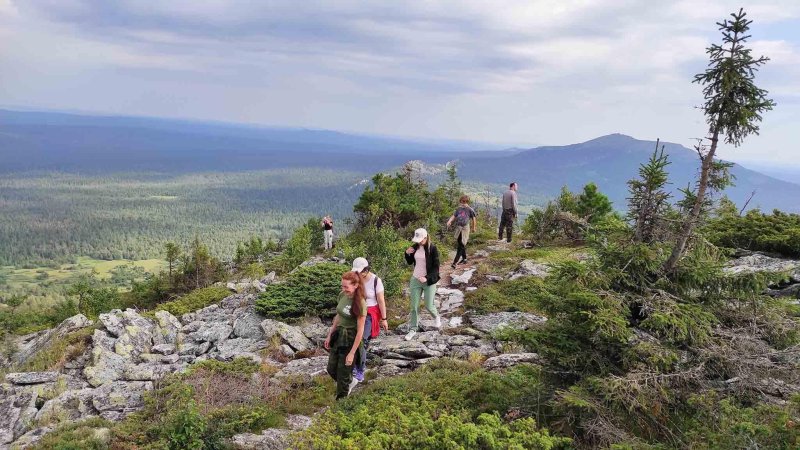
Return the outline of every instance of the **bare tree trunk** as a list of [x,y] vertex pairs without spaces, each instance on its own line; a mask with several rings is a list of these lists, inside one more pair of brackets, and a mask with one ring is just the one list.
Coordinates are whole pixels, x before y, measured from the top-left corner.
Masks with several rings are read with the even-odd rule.
[[719,136],[719,125],[714,130],[711,140],[710,150],[702,159],[700,179],[698,185],[698,190],[693,207],[689,215],[685,220],[669,258],[665,263],[663,267],[664,272],[668,274],[672,273],[675,269],[678,262],[685,252],[687,243],[699,218],[705,198],[709,179],[713,164],[713,160],[717,147]]

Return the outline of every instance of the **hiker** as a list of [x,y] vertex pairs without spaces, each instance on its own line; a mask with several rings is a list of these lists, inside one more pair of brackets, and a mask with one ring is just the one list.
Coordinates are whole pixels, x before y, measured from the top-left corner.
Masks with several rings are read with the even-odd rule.
[[415,336],[418,326],[418,314],[420,298],[424,296],[425,306],[434,318],[436,327],[441,329],[441,318],[435,307],[434,300],[436,289],[436,285],[440,278],[439,271],[440,262],[438,249],[431,242],[426,229],[420,228],[415,231],[412,241],[414,244],[405,251],[404,257],[409,265],[414,265],[413,273],[409,283],[411,310],[409,324],[409,330],[405,337],[406,340],[411,340]]
[[367,350],[371,339],[377,337],[380,333],[381,327],[385,331],[389,330],[387,319],[387,311],[385,303],[383,282],[376,274],[372,273],[367,259],[360,257],[354,259],[352,266],[352,272],[358,273],[365,288],[367,311],[366,319],[364,324],[361,353],[361,358],[357,361],[353,370],[355,379],[359,382],[363,382],[366,365],[367,355]]
[[328,215],[326,215],[321,222],[321,225],[323,229],[324,242],[324,246],[326,251],[332,249],[333,245],[333,222],[332,218]]
[[513,222],[517,219],[518,214],[517,203],[517,194],[518,186],[516,182],[511,182],[509,188],[502,196],[502,214],[499,227],[498,238],[501,242],[503,239],[503,231],[505,227],[507,242],[511,243],[512,237]]
[[460,205],[446,223],[448,228],[455,222],[455,238],[457,242],[457,250],[456,255],[450,267],[455,269],[457,264],[467,264],[466,246],[469,240],[470,230],[475,233],[477,224],[476,213],[469,205],[470,198],[466,195],[462,195],[459,200]]
[[337,382],[336,393],[336,399],[344,398],[349,395],[353,388],[358,382],[352,375],[352,365],[361,358],[361,343],[367,312],[365,297],[365,289],[360,276],[353,272],[346,272],[342,277],[341,285],[342,289],[338,297],[337,312],[324,343],[324,348],[330,352],[327,367],[327,373]]

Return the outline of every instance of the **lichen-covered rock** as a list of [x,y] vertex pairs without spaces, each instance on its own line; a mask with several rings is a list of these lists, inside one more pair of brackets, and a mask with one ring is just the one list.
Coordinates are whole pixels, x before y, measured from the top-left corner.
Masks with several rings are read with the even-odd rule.
[[438,288],[436,292],[437,299],[440,299],[439,310],[444,313],[449,312],[459,307],[463,306],[464,300],[464,293],[458,289]]
[[153,383],[148,381],[136,381],[128,382],[116,381],[118,382],[109,383],[99,388],[95,389],[92,398],[92,404],[95,410],[101,413],[112,411],[120,412],[124,414],[133,412],[143,407],[144,403],[143,396],[145,391],[153,390]]
[[69,390],[62,393],[56,397],[47,401],[37,413],[35,419],[38,425],[43,426],[51,424],[77,420],[78,419],[97,416],[97,411],[92,404],[92,400],[95,395],[95,389],[89,388],[77,390]]
[[235,319],[233,327],[233,332],[236,337],[258,340],[264,340],[264,332],[260,325],[264,318],[252,310],[251,312],[247,312]]
[[484,368],[491,370],[503,369],[524,363],[538,363],[542,361],[539,355],[535,353],[512,353],[510,354],[503,354],[488,358],[483,364]]
[[118,309],[109,312],[100,314],[98,318],[108,332],[108,333],[117,338],[124,332],[124,325],[122,317],[122,311]]
[[158,311],[154,314],[158,324],[156,334],[161,336],[165,344],[176,344],[178,341],[178,336],[182,327],[179,320],[177,318],[167,311]]
[[[20,450],[28,448],[39,442],[44,435],[52,431],[55,428],[49,427],[39,427],[27,432],[15,440],[9,448],[12,450]],[[0,443],[2,443],[2,437],[0,437]]]
[[191,340],[187,340],[180,344],[178,348],[178,352],[180,356],[190,355],[193,356],[199,356],[208,352],[211,347],[211,342],[198,342]]
[[151,351],[163,355],[170,355],[176,352],[176,344],[167,343],[163,344],[156,345],[151,348]]
[[146,363],[134,365],[131,364],[126,367],[123,373],[124,380],[133,381],[156,381],[168,375],[181,371],[186,367],[183,364],[179,365],[163,364],[159,361],[154,363]]
[[728,262],[723,269],[724,272],[732,274],[763,272],[794,272],[800,270],[800,261],[787,259],[777,258],[758,253],[754,253],[749,255],[734,259]]
[[320,318],[315,316],[316,317],[307,317],[301,320],[298,326],[303,334],[318,346],[321,346],[327,336],[329,330],[329,326],[325,325]]
[[0,385],[0,448],[7,444],[12,442],[28,430],[37,412],[35,405],[37,399],[37,395],[35,391],[15,389],[9,385]]
[[487,333],[493,333],[504,327],[510,327],[516,329],[527,329],[544,323],[548,318],[534,314],[521,312],[499,312],[482,315],[473,315],[469,316],[469,320],[475,329]]
[[11,359],[11,364],[20,365],[27,361],[40,350],[46,347],[56,340],[62,338],[68,334],[83,328],[90,326],[92,322],[82,314],[78,314],[63,321],[55,328],[23,336],[14,340],[14,345],[16,350]]
[[465,271],[459,275],[455,274],[451,274],[451,285],[468,285],[472,277],[476,270],[477,269],[469,269]]
[[326,356],[320,356],[318,357],[314,357],[295,360],[291,361],[278,372],[275,374],[275,378],[298,377],[307,381],[319,375],[325,374],[327,365],[328,357]]
[[46,383],[56,381],[59,376],[59,372],[50,371],[48,372],[22,372],[10,373],[5,376],[6,383],[7,382],[18,385],[26,385]]
[[261,322],[261,327],[264,332],[265,339],[269,339],[277,334],[281,337],[282,341],[289,345],[295,351],[301,351],[308,350],[314,347],[314,343],[306,337],[298,327],[293,326],[271,319],[266,319]]
[[267,341],[244,338],[235,338],[229,339],[222,343],[217,345],[217,352],[216,359],[223,361],[230,361],[236,358],[243,357],[248,358],[260,363],[261,359],[259,351],[267,347]]
[[92,364],[84,368],[83,373],[89,383],[93,386],[100,386],[109,382],[121,379],[126,365],[128,364],[130,360],[117,353],[96,346],[92,351]]
[[545,278],[549,274],[550,266],[546,264],[536,262],[532,260],[523,260],[520,264],[518,268],[510,277],[511,281],[522,277],[533,276],[541,278]]
[[233,327],[224,323],[206,323],[197,331],[191,334],[190,337],[196,341],[201,342],[221,343],[227,339],[233,331]]
[[231,442],[239,449],[254,450],[282,450],[289,449],[291,444],[289,436],[293,431],[299,431],[307,428],[312,424],[312,419],[306,416],[292,415],[288,415],[286,420],[287,428],[272,428],[263,430],[261,434],[244,433],[236,435],[231,438]]

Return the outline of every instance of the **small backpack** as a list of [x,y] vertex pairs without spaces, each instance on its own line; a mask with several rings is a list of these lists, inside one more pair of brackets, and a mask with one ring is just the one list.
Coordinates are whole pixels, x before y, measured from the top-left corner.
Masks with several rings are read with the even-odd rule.
[[470,216],[468,208],[458,208],[456,212],[456,224],[462,227],[467,226],[469,223]]

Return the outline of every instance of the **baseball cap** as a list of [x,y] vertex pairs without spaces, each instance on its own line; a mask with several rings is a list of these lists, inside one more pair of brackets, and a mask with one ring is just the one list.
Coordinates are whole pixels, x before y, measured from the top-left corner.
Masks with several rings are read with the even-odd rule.
[[353,260],[352,269],[353,272],[357,272],[358,273],[362,272],[365,268],[369,266],[368,260],[362,257],[358,257]]
[[414,237],[412,238],[412,242],[417,243],[419,243],[423,241],[428,235],[427,231],[423,228],[418,228],[420,229],[416,229],[414,233]]

